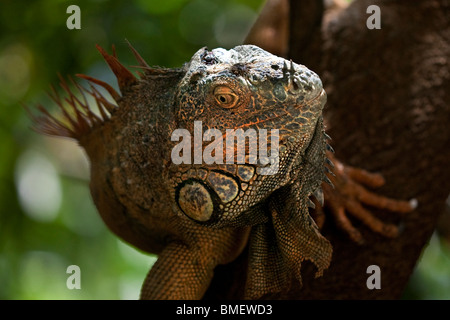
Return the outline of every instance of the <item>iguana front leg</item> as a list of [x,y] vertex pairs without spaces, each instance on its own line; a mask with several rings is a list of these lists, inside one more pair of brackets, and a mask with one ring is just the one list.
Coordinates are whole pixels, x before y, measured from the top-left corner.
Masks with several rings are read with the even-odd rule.
[[167,245],[159,255],[158,259],[149,272],[145,280],[141,290],[141,299],[188,300],[197,300],[202,298],[209,285],[214,273],[214,269],[217,265],[229,263],[237,257],[246,246],[250,229],[246,228],[231,229],[227,228],[217,230],[195,226],[196,227],[184,229],[184,234],[189,235],[188,241],[174,241]]

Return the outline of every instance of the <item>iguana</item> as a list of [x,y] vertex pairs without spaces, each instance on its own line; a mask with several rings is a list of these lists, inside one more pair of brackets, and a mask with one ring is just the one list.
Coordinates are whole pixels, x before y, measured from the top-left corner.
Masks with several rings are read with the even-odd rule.
[[[61,84],[68,97],[62,98],[54,91],[53,98],[61,109],[62,117],[58,118],[39,105],[42,116],[33,116],[36,130],[46,134],[76,139],[89,157],[91,169],[90,190],[95,204],[106,225],[123,240],[144,251],[157,254],[158,259],[146,277],[141,292],[141,299],[200,299],[207,289],[216,266],[233,261],[248,244],[249,254],[245,298],[255,299],[287,290],[295,279],[301,283],[300,269],[303,261],[308,260],[316,266],[319,277],[329,265],[332,257],[332,245],[321,234],[309,211],[314,206],[311,195],[323,202],[322,181],[330,182],[326,174],[333,164],[327,159],[328,146],[322,118],[326,95],[319,77],[305,66],[283,59],[252,45],[242,45],[229,50],[201,48],[184,67],[174,69],[150,67],[130,45],[131,49],[140,65],[137,77],[120,63],[115,53],[111,55],[97,47],[118,79],[120,93],[104,82],[86,75],[77,75],[91,82],[88,89],[73,81],[71,87],[62,79]],[[269,175],[260,173],[271,164],[263,161],[252,162],[247,155],[241,163],[209,163],[194,161],[178,164],[173,161],[173,152],[179,141],[172,136],[178,128],[195,135],[195,123],[200,121],[202,133],[212,128],[224,133],[229,129],[278,129],[279,148],[270,148],[279,167]],[[187,144],[204,152],[210,143],[193,139]],[[407,202],[393,200],[393,210],[406,211],[411,209]],[[237,154],[237,145],[214,148],[216,153],[223,147],[224,155]],[[111,102],[101,94],[96,85],[107,90],[116,103]],[[89,105],[88,96],[93,97],[98,108],[98,113]],[[214,142],[219,143],[221,136],[215,136]]]

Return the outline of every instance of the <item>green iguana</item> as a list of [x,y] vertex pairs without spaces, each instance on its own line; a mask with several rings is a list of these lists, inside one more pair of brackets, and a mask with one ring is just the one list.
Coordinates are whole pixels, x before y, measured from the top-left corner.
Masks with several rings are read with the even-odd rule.
[[[85,75],[78,75],[91,83],[88,89],[72,81],[73,87],[62,81],[61,85],[68,95],[63,99],[55,93],[53,98],[61,109],[62,117],[58,119],[39,105],[42,116],[34,116],[37,132],[76,139],[88,155],[91,166],[90,190],[96,206],[105,223],[116,235],[139,249],[158,255],[158,259],[150,271],[142,287],[141,299],[200,299],[207,289],[216,266],[233,261],[248,244],[249,256],[245,297],[254,299],[288,290],[294,279],[301,283],[300,269],[303,261],[310,260],[317,268],[316,276],[320,276],[332,260],[332,245],[321,234],[309,211],[314,206],[311,195],[323,202],[322,181],[329,182],[327,174],[332,165],[326,156],[328,147],[322,119],[322,110],[326,101],[326,95],[318,76],[304,66],[283,59],[252,45],[242,45],[230,50],[201,48],[181,69],[152,68],[131,48],[140,65],[137,77],[122,65],[115,54],[111,55],[98,48],[117,78],[121,95],[106,83]],[[266,129],[272,133],[264,138],[278,137],[278,146],[267,143],[272,162],[250,159],[248,144],[243,162],[235,161],[240,152],[238,144],[223,143],[222,136],[228,130]],[[362,220],[384,235],[395,235],[395,227],[387,227],[374,218]],[[411,207],[408,202],[389,200],[385,207],[397,211],[409,211]],[[195,139],[182,138],[188,148],[176,149],[181,139],[172,136],[176,130],[190,133]],[[208,154],[218,161],[207,163],[195,159],[195,150]],[[337,170],[338,177],[328,174],[345,193],[344,173]],[[111,103],[99,91],[95,85],[105,88],[117,104]],[[99,112],[94,113],[88,103],[87,94],[95,99]],[[185,162],[173,161],[174,154],[178,156],[190,148],[194,154],[183,154]],[[362,182],[373,176],[362,171],[357,171]],[[277,169],[261,174],[276,161]],[[219,162],[221,150],[228,161]],[[200,141],[194,135],[200,130]],[[327,189],[330,197],[333,189]],[[336,217],[342,220],[343,214]]]

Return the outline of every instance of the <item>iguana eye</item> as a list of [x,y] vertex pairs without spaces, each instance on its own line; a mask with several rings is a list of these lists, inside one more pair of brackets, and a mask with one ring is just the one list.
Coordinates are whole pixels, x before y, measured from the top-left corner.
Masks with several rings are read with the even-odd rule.
[[236,106],[239,100],[239,98],[229,87],[223,86],[219,86],[214,89],[214,95],[215,99],[219,106],[223,107],[224,108],[232,108]]

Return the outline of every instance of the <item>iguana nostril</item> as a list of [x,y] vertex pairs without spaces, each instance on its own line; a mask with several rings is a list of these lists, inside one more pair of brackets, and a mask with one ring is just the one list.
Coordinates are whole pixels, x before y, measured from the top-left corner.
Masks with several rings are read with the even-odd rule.
[[202,62],[208,65],[216,64],[217,63],[217,59],[213,52],[211,51],[205,50],[205,51],[201,56]]
[[194,181],[190,181],[180,188],[179,192],[177,202],[182,211],[189,217],[197,221],[208,221],[211,217],[214,208],[212,200],[210,195],[208,191],[201,183]]

